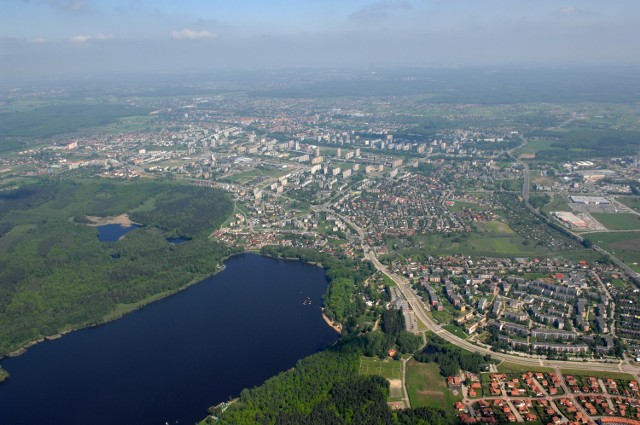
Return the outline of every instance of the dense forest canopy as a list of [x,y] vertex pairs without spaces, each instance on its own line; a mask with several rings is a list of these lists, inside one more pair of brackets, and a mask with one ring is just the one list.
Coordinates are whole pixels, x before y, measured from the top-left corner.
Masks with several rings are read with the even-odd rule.
[[[0,193],[0,354],[5,354],[33,340],[77,327],[98,323],[116,312],[125,312],[140,302],[163,293],[174,291],[188,283],[214,272],[220,260],[231,253],[228,248],[209,239],[209,234],[225,220],[231,209],[231,202],[225,194],[214,189],[157,182],[142,182],[66,181],[44,180],[38,183]],[[87,225],[86,215],[107,217],[126,213],[143,226],[115,242],[99,242],[96,228]],[[175,235],[190,237],[191,241],[178,245],[170,244],[166,238]]]
[[314,355],[299,361],[294,369],[280,374],[268,380],[260,387],[244,390],[241,394],[238,402],[232,405],[222,414],[215,408],[211,409],[211,414],[220,418],[216,423],[210,416],[203,424],[255,425],[358,425],[362,424],[379,425],[452,425],[458,422],[455,416],[442,410],[429,408],[408,409],[392,413],[386,402],[389,392],[389,382],[380,376],[361,376],[357,373],[359,365],[359,352],[346,353],[338,347]]

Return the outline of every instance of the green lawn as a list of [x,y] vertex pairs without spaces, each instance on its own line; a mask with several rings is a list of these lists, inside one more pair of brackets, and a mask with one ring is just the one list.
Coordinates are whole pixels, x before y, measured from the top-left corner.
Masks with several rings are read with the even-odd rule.
[[440,375],[437,363],[421,363],[412,359],[407,364],[407,380],[406,384],[409,397],[412,407],[433,407],[448,410],[452,410],[455,402],[461,400],[461,396],[454,396],[447,387],[445,379]]
[[562,372],[564,375],[585,376],[593,376],[597,378],[608,378],[626,380],[634,380],[633,376],[625,373],[619,372],[594,371],[586,370],[564,369],[563,367]]
[[451,324],[443,326],[444,329],[458,337],[463,339],[467,339],[469,335],[467,334],[463,328],[454,324]]
[[519,374],[531,371],[532,372],[544,372],[551,373],[555,371],[553,368],[550,368],[538,366],[532,369],[531,367],[503,361],[503,362],[498,365],[497,368],[500,373],[510,373]]
[[390,380],[393,379],[402,379],[402,363],[398,360],[391,360],[389,359],[381,360],[377,358],[373,358],[362,356],[360,359],[360,363],[359,374],[364,375],[378,375]]
[[385,286],[390,286],[388,287],[396,286],[396,284],[390,277],[383,273],[382,274],[383,282]]
[[640,216],[635,214],[622,214],[592,213],[591,215],[608,229],[611,230],[640,230]]

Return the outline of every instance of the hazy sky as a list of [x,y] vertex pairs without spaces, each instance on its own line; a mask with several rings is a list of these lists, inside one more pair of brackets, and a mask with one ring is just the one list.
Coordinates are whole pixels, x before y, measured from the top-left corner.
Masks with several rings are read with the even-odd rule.
[[119,72],[199,71],[223,67],[286,67],[379,65],[384,66],[546,65],[605,64],[624,65],[640,63],[640,0],[267,0],[0,0],[0,77]]

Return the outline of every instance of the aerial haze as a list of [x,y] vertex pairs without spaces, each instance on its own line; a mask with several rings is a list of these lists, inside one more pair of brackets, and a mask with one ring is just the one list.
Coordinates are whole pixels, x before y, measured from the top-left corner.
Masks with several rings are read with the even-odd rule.
[[640,2],[628,0],[609,2],[587,0],[564,1],[476,0],[357,0],[269,1],[246,0],[237,2],[194,0],[179,1],[117,0],[4,0],[0,17],[0,79],[58,76],[169,72],[200,72],[223,68],[342,67],[367,66],[514,66],[636,65],[640,56],[639,44],[628,41],[640,39]]

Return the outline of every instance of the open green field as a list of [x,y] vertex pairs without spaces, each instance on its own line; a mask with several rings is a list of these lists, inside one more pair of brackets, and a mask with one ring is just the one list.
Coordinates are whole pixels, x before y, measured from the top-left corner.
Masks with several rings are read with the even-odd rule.
[[396,284],[390,277],[383,273],[382,274],[383,281],[385,286],[390,286],[388,287],[396,286]]
[[571,369],[567,369],[563,368],[561,372],[565,375],[586,376],[593,376],[597,378],[608,378],[626,380],[634,380],[632,375],[620,372],[593,371],[587,370]]
[[476,222],[475,225],[476,230],[481,233],[489,233],[497,235],[512,235],[516,234],[514,230],[506,223],[499,221],[488,221],[484,222]]
[[[549,250],[543,246],[537,246],[531,242],[527,244],[526,240],[515,233],[500,233],[504,231],[513,231],[506,225],[491,225],[482,224],[483,229],[487,231],[483,233],[451,234],[433,234],[416,237],[418,247],[414,248],[401,249],[399,253],[405,256],[420,255],[427,251],[432,255],[443,255],[458,254],[474,256],[504,256],[508,257],[531,256],[544,256],[549,254]],[[499,230],[496,233],[490,230]]]
[[568,212],[572,210],[568,205],[567,200],[563,196],[558,194],[554,194],[551,201],[541,209],[546,212],[549,213],[556,211],[566,211]]
[[463,328],[454,324],[450,324],[448,325],[444,325],[443,328],[449,332],[462,339],[467,339],[469,335],[467,334]]
[[575,250],[564,251],[559,253],[552,253],[546,257],[549,258],[560,258],[569,260],[578,261],[583,260],[592,263],[597,261],[601,262],[605,261],[605,257],[594,250],[584,249],[577,249]]
[[597,232],[585,234],[593,243],[599,245],[619,258],[636,271],[640,271],[639,262],[640,264],[640,232]]
[[640,213],[640,196],[625,196],[623,197],[616,197],[616,200]]
[[544,367],[538,366],[533,369],[530,367],[504,361],[497,366],[498,372],[503,373],[511,373],[518,374],[527,372],[531,371],[532,372],[545,372],[550,373],[555,371],[555,369],[551,368]]
[[440,375],[439,366],[435,363],[421,363],[412,359],[407,362],[406,381],[407,390],[412,407],[432,407],[447,410],[452,410],[455,402],[461,400],[461,396],[454,396],[447,387],[444,378]]
[[591,215],[608,229],[611,230],[640,230],[640,216],[635,214],[618,214],[596,213],[592,213]]
[[535,155],[539,151],[545,150],[560,149],[552,147],[553,141],[547,139],[535,138],[528,142],[521,148],[514,153],[518,156],[522,155],[525,158],[531,155]]
[[389,380],[394,379],[402,380],[402,365],[401,361],[388,359],[382,360],[378,358],[374,358],[363,356],[361,356],[360,361],[359,374],[364,375],[379,375]]

